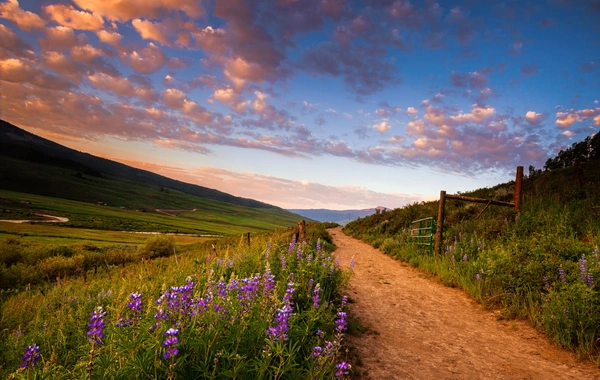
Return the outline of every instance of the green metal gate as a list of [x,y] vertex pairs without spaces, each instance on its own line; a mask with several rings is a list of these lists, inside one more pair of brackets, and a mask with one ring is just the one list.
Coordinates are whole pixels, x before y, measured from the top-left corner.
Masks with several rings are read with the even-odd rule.
[[433,217],[423,218],[425,219],[416,220],[411,222],[410,239],[414,244],[427,247],[430,253],[434,252],[433,251],[433,238],[435,234],[435,221]]

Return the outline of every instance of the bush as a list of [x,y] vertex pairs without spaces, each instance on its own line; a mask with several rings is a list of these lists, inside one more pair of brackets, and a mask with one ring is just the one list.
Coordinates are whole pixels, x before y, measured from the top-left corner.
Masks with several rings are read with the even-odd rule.
[[142,258],[147,259],[151,259],[159,257],[167,257],[174,253],[175,248],[175,239],[171,236],[159,235],[148,240],[138,251],[138,255]]

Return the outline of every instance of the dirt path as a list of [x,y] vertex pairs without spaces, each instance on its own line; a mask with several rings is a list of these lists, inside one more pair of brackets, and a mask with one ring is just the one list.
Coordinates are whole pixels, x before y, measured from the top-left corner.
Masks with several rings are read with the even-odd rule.
[[492,312],[485,310],[461,290],[446,287],[406,264],[395,260],[366,244],[343,234],[339,228],[329,230],[338,248],[335,252],[344,266],[348,266],[353,256],[355,260],[354,274],[351,280],[348,295],[353,302],[348,304],[352,314],[369,330],[365,333],[348,337],[350,345],[355,348],[363,363],[356,369],[363,379],[544,379],[600,379],[600,370],[590,364],[579,361],[570,353],[556,348],[543,336],[523,321],[498,321]]
[[65,217],[61,217],[44,214],[35,214],[45,218],[47,219],[33,220],[0,220],[0,222],[17,223],[17,224],[31,222],[57,223],[62,222],[67,222],[70,220],[69,219]]

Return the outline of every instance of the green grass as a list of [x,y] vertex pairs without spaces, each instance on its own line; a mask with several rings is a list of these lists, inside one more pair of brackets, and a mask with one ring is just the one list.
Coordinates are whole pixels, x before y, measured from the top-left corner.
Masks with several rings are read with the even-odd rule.
[[[43,228],[39,228],[35,225],[27,224],[28,227],[17,227],[13,224],[0,222],[0,234],[27,234],[35,237],[41,230],[45,237],[50,233],[54,238],[63,235],[68,238],[74,234],[73,228],[121,231],[134,231],[218,235],[236,235],[241,233],[262,231],[295,225],[300,216],[275,209],[259,209],[233,205],[227,203],[190,196],[185,194],[173,194],[189,200],[187,204],[179,204],[177,209],[196,209],[196,212],[184,212],[173,216],[152,212],[144,212],[112,206],[104,206],[85,202],[10,191],[0,190],[0,198],[12,201],[9,206],[5,201],[3,209],[11,209],[14,213],[3,213],[2,216],[11,215],[17,216],[9,219],[19,219],[27,214],[41,213],[70,218],[69,222],[49,225],[45,223]],[[30,202],[25,204],[19,202]]]
[[[141,261],[123,266],[111,264],[109,270],[88,271],[87,276],[66,277],[50,286],[2,294],[0,306],[0,378],[41,378],[64,379],[97,378],[131,379],[246,378],[329,379],[334,377],[337,363],[344,360],[343,331],[337,328],[337,313],[342,310],[341,293],[349,274],[340,268],[331,255],[331,239],[321,225],[308,225],[307,243],[291,246],[292,230],[258,234],[250,247],[236,238],[225,238],[212,244],[202,244],[173,256]],[[106,313],[101,343],[90,343],[88,335],[90,316],[100,305]],[[165,359],[165,332],[172,327],[178,328],[177,356]],[[21,355],[33,342],[40,347],[40,361],[20,369]],[[289,305],[293,312],[286,317],[288,323],[287,336],[267,334],[270,329],[278,325],[284,305]],[[142,305],[136,313],[129,304],[132,292],[141,294]],[[172,293],[180,301],[178,307],[168,303],[173,297],[160,297]],[[312,297],[319,284],[320,303],[315,306]],[[314,346],[323,347],[323,356],[313,357]],[[322,250],[316,250],[316,239],[322,240]],[[156,318],[155,314],[164,312],[167,319]],[[123,327],[115,324],[129,319]],[[241,287],[252,284],[252,288]]]

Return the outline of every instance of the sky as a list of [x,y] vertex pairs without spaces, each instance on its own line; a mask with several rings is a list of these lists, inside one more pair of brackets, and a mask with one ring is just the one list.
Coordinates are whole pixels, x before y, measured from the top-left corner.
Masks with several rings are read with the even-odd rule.
[[0,118],[60,144],[174,178],[287,208],[361,209],[381,206],[392,208],[439,197],[440,189],[455,194],[513,180],[517,166],[542,168],[547,158],[600,130],[600,0],[471,1],[215,0],[0,0]]

